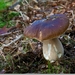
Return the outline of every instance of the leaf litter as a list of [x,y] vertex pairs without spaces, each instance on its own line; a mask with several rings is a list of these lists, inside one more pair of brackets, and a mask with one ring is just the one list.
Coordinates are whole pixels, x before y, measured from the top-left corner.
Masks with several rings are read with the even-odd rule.
[[[17,17],[15,17],[16,22],[15,26],[11,27],[8,29],[7,30],[1,29],[2,33],[0,33],[0,63],[1,67],[0,68],[0,72],[1,74],[6,73],[36,73],[40,74],[39,73],[43,74],[48,73],[60,73],[58,74],[65,73],[75,73],[75,42],[75,9],[75,1],[71,0],[40,0],[36,1],[38,0],[27,1],[23,0],[21,3],[21,6],[19,3],[19,8],[15,7],[15,9],[18,13],[19,11],[21,15]],[[69,24],[70,24],[66,32],[61,36],[59,38],[63,45],[65,50],[64,55],[64,57],[60,60],[55,62],[55,63],[51,64],[47,63],[50,61],[46,61],[43,56],[42,49],[42,43],[34,39],[26,38],[28,37],[23,36],[23,29],[29,25],[31,25],[34,21],[45,18],[49,18],[52,14],[53,15],[58,13],[62,13],[61,14],[65,13],[69,19]]]

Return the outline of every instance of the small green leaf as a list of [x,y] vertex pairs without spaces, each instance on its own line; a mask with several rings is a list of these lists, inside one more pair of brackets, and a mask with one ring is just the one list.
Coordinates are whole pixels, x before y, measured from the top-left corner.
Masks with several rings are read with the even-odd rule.
[[6,24],[5,22],[0,21],[0,28],[4,27]]
[[6,4],[4,0],[1,0],[0,3],[0,9],[1,11],[5,9],[6,9]]

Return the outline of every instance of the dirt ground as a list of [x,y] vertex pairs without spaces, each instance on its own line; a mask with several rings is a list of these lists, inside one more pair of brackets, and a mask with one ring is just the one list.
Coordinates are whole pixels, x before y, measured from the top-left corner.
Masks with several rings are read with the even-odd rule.
[[[16,18],[12,20],[16,20],[16,23],[18,19],[19,21],[20,22],[15,24],[17,25],[14,27],[12,27],[7,31],[8,30],[4,31],[5,29],[3,30],[4,32],[2,33],[5,35],[0,34],[0,52],[1,50],[0,55],[0,71],[1,75],[3,73],[13,73],[11,74],[19,73],[17,74],[26,73],[31,73],[46,74],[50,73],[51,74],[64,74],[64,73],[66,74],[75,73],[75,1],[73,0],[54,0],[43,2],[41,1],[43,0],[36,2],[34,1],[36,0],[33,0],[29,2],[30,6],[26,5],[26,9],[25,6],[25,4],[21,3],[20,8],[20,9],[23,13],[25,10],[26,14],[26,16],[30,19],[23,19],[23,17],[14,17]],[[23,33],[24,27],[26,27],[28,26],[36,20],[37,20],[49,17],[55,14],[66,14],[69,19],[69,26],[65,33],[59,37],[59,39],[62,43],[64,48],[64,56],[59,60],[53,63],[52,64],[43,57],[42,48],[42,43],[37,40],[28,38],[25,37],[27,36],[21,36]],[[7,46],[3,46],[4,43]],[[29,44],[30,39],[31,41]],[[7,32],[7,34],[4,33]],[[10,43],[11,41],[11,45]],[[15,42],[12,42],[13,41]]]

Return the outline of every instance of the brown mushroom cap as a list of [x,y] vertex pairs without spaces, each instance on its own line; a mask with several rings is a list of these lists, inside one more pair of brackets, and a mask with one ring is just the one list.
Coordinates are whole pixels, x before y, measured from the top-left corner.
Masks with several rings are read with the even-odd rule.
[[[31,25],[24,29],[24,35],[30,38],[33,38],[38,40],[41,41],[54,38],[57,37],[65,32],[69,25],[69,20],[65,14],[57,14],[52,16],[48,19],[44,19],[44,20],[37,21]],[[38,22],[39,22],[39,23],[38,24]]]

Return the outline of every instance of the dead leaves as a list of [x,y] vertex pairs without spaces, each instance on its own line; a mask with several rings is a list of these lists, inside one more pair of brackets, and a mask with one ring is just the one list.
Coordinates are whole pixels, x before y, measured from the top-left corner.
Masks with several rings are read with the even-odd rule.
[[[24,28],[26,27],[35,21],[41,19],[45,18],[49,18],[51,15],[60,13],[62,14],[66,14],[69,19],[70,25],[66,32],[61,36],[63,37],[59,37],[59,38],[63,44],[63,45],[65,49],[65,54],[63,60],[59,62],[59,66],[60,65],[64,68],[66,72],[63,73],[75,72],[72,68],[74,64],[75,64],[75,62],[75,61],[70,60],[71,58],[75,59],[75,2],[72,0],[42,0],[29,0],[29,2],[26,1],[28,0],[22,0],[21,6],[19,3],[17,7],[15,7],[15,10],[20,13],[20,16],[16,17],[13,19],[16,23],[15,27],[12,27],[8,29],[5,27],[0,29],[0,51],[1,51],[0,53],[2,57],[3,57],[5,61],[6,59],[6,55],[10,54],[12,57],[15,63],[15,68],[17,69],[13,70],[13,71],[17,70],[15,71],[22,73],[20,72],[28,73],[32,73],[30,72],[37,73],[35,72],[39,73],[43,73],[40,71],[44,71],[44,69],[48,70],[48,65],[44,58],[43,59],[42,50],[42,43],[41,43],[37,41],[33,41],[35,40],[30,41],[31,39],[26,40],[26,37],[22,37]],[[8,69],[12,70],[11,66],[10,68],[6,68],[7,72],[10,70]],[[4,72],[5,69],[4,68],[1,72],[1,73]],[[58,73],[64,72],[59,70],[60,72]],[[69,69],[69,70],[67,69],[68,67]],[[66,38],[65,36],[66,34]],[[74,63],[73,63],[71,62],[74,62]],[[11,70],[10,72],[12,72]],[[66,64],[67,63],[69,64]],[[72,66],[69,66],[70,65]]]

